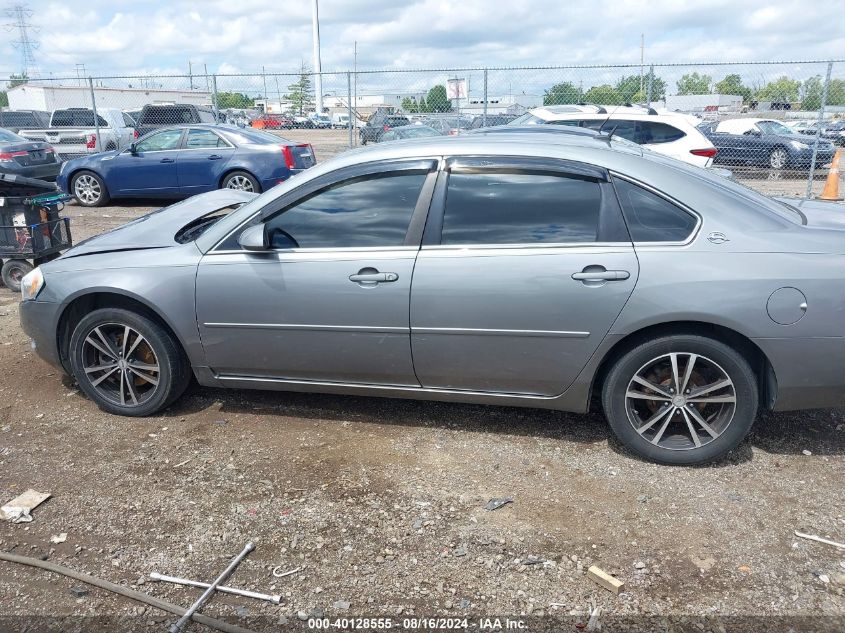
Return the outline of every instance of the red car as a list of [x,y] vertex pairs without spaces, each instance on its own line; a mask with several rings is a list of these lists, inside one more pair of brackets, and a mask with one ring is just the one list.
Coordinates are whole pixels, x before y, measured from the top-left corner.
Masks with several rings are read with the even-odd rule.
[[294,123],[291,118],[280,115],[275,115],[269,114],[252,120],[251,125],[252,127],[260,129],[290,129],[294,127]]

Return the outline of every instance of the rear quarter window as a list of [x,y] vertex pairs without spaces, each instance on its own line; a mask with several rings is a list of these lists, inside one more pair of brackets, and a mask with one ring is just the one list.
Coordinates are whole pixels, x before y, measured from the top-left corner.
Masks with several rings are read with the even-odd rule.
[[699,221],[696,217],[664,198],[644,188],[619,178],[614,178],[614,184],[631,237],[634,242],[685,242],[691,237]]
[[643,138],[642,143],[658,144],[672,142],[679,140],[687,136],[683,131],[669,124],[658,122],[650,122],[646,121],[641,123],[641,134]]

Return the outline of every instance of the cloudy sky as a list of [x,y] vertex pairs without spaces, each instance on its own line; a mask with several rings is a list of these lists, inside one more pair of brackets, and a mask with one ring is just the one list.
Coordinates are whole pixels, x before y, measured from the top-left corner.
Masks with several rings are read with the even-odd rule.
[[[646,0],[614,0],[610,2],[545,0],[320,0],[323,70],[345,69],[352,66],[353,42],[358,41],[358,68],[422,68],[599,63],[639,63],[640,32],[646,35],[646,62],[783,60],[845,57],[845,34],[840,15],[834,20],[825,15],[830,4],[784,0]],[[75,64],[84,64],[89,74],[186,72],[189,60],[214,72],[277,70],[293,70],[311,59],[311,3],[307,0],[281,3],[264,0],[28,0],[40,48],[35,52],[38,68],[44,73],[75,73]],[[0,76],[18,70],[20,54],[11,46],[17,32],[0,29]]]

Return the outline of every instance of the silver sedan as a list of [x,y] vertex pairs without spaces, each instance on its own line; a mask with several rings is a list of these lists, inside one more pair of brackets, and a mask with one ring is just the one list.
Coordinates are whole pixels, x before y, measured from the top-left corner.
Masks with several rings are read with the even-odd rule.
[[75,377],[83,391],[103,410],[130,416],[151,415],[174,403],[194,376],[204,386],[321,392],[509,405],[582,412],[601,406],[616,437],[638,454],[659,463],[694,464],[718,458],[742,442],[761,408],[784,410],[845,405],[845,229],[835,206],[812,202],[799,207],[758,195],[727,179],[603,136],[514,134],[401,141],[347,153],[294,177],[262,195],[222,190],[188,199],[84,243],[30,274],[23,283],[22,322],[40,356]]

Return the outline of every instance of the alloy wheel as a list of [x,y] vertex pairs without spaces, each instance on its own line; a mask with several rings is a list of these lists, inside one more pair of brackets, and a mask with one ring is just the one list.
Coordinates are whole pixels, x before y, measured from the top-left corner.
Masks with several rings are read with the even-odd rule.
[[707,445],[723,434],[733,420],[737,402],[736,390],[733,381],[717,363],[701,355],[689,353],[669,353],[653,359],[641,367],[629,382],[625,396],[628,420],[638,434],[655,446],[671,450],[691,450]]
[[152,398],[159,386],[161,374],[160,364],[154,350],[146,338],[136,330],[127,325],[118,323],[108,323],[94,327],[85,337],[82,348],[82,364],[86,377],[92,386],[102,397],[111,402],[123,406],[137,406]]
[[84,203],[89,204],[96,204],[102,195],[102,189],[100,183],[94,176],[87,174],[82,174],[75,179],[74,184],[74,193],[75,197]]
[[770,166],[775,169],[781,169],[785,167],[787,163],[788,157],[786,150],[782,148],[777,148],[772,151],[770,158]]
[[228,179],[227,184],[227,188],[232,189],[253,192],[254,188],[250,179],[242,175],[235,175]]

